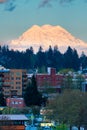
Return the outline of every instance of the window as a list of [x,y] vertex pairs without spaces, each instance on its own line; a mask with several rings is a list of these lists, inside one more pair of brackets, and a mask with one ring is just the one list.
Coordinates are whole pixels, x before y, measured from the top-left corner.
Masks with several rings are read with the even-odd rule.
[[9,94],[9,92],[7,91],[5,91],[5,94]]
[[12,101],[12,104],[14,104],[14,101]]
[[9,87],[5,87],[5,89],[9,89]]
[[17,100],[15,103],[16,104],[18,104]]
[[21,82],[16,82],[16,84],[21,84]]
[[20,89],[21,87],[20,86],[16,86],[16,89]]
[[5,77],[5,80],[9,80],[9,77]]
[[21,78],[20,77],[16,77],[16,80],[20,80]]
[[14,86],[11,86],[11,89],[14,89]]
[[20,72],[16,72],[16,76],[20,76],[22,74]]
[[22,102],[19,102],[19,104],[22,104]]
[[11,72],[11,75],[14,75],[14,72]]
[[9,85],[9,82],[4,82],[4,85]]
[[14,77],[11,77],[11,80],[14,80]]

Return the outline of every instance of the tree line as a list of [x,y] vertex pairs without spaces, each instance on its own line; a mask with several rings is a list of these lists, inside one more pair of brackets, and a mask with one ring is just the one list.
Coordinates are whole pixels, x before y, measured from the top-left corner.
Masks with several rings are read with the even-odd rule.
[[25,50],[26,51],[21,51],[21,52],[17,50],[17,51],[12,50],[14,49],[9,49],[9,47],[7,46],[0,46],[0,64],[7,68],[12,69],[10,68],[23,69],[29,69],[34,70],[32,69],[38,68],[39,70],[39,72],[45,72],[47,67],[52,67],[56,68],[57,71],[61,70],[59,69],[67,68],[71,68],[75,70],[79,70],[80,66],[83,66],[81,67],[86,68],[87,66],[87,57],[84,53],[83,51],[81,55],[82,56],[79,56],[77,50],[75,49],[73,49],[69,46],[65,52],[65,53],[62,54],[59,50],[57,46],[53,46],[55,47],[53,49],[50,45],[48,49],[49,50],[43,51],[43,48],[40,46],[38,49],[37,53],[34,53],[33,47],[31,47]]

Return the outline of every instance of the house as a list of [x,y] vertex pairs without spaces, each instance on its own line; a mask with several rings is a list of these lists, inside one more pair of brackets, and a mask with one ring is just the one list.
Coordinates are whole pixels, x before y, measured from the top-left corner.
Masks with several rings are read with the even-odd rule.
[[24,115],[19,114],[21,115],[10,115],[12,114],[8,115],[7,114],[5,115],[0,115],[0,130],[25,130],[25,125],[24,125],[26,120],[27,122],[29,119]]
[[6,105],[9,107],[17,108],[21,108],[25,107],[24,99],[23,98],[19,98],[15,97],[16,98],[10,98],[10,97],[6,99]]

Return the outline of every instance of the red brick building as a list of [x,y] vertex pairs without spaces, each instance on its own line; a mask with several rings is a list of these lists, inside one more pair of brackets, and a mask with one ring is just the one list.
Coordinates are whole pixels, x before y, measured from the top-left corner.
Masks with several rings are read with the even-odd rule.
[[48,68],[48,73],[44,74],[36,74],[36,77],[38,88],[40,91],[44,91],[42,90],[47,87],[48,88],[49,87],[50,88],[54,88],[58,91],[60,92],[61,91],[61,87],[64,76],[60,74],[56,74],[56,69],[54,68]]

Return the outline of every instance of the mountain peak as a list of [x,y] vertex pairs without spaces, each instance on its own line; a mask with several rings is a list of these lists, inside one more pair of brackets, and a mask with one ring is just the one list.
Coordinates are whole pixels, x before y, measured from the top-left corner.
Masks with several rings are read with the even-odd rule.
[[36,28],[40,28],[40,26],[38,25],[34,25],[29,29],[34,28],[35,29]]
[[40,30],[41,28],[41,27],[37,25],[33,25],[32,27],[27,30],[28,31],[33,30],[37,31],[35,30]]
[[46,25],[41,26],[35,25],[33,26],[21,35],[18,39],[14,40],[12,40],[10,44],[11,48],[12,48],[19,50],[24,50],[30,47],[31,45],[34,49],[36,53],[41,45],[43,49],[46,50],[48,49],[50,45],[51,45],[53,48],[56,44],[61,52],[65,52],[68,46],[72,46],[70,47],[77,49],[77,52],[78,50],[79,54],[81,54],[83,50],[87,55],[87,44],[71,35],[69,32],[60,26],[53,26],[48,24]]
[[43,29],[52,28],[54,27],[54,26],[47,24],[40,27]]

